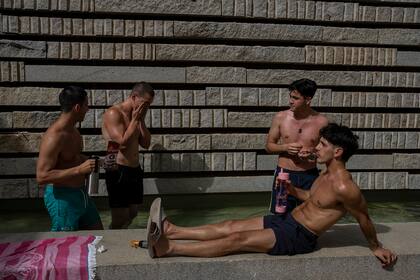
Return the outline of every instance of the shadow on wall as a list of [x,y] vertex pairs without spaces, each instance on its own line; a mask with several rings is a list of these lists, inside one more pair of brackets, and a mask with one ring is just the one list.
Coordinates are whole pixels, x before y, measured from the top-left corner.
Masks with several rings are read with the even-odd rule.
[[[156,144],[152,146],[152,151],[160,151],[157,153],[153,153],[151,157],[151,171],[154,173],[165,173],[169,172],[174,174],[174,176],[161,178],[158,174],[154,180],[157,190],[156,190],[158,194],[187,194],[206,193],[213,183],[214,179],[213,177],[202,177],[202,172],[211,171],[210,167],[206,163],[204,153],[181,153],[175,154],[169,153],[165,153],[166,149],[160,144]],[[188,173],[193,172],[198,175],[195,177],[184,177],[183,173]]]
[[[336,225],[324,233],[319,239],[318,248],[331,248],[351,246],[359,246],[368,247],[368,244],[358,224],[345,224],[343,225]],[[384,233],[390,231],[390,227],[380,224],[374,224],[377,233]]]

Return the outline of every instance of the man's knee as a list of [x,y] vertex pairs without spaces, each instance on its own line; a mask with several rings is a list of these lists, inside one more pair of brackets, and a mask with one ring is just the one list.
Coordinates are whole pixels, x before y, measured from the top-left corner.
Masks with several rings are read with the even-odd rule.
[[222,229],[226,232],[230,233],[235,232],[234,227],[235,229],[235,221],[233,220],[227,220],[223,222],[222,223]]
[[227,245],[228,246],[226,254],[227,253],[235,252],[239,251],[247,246],[248,238],[246,235],[240,232],[233,232],[235,233],[231,233],[227,238],[226,246]]

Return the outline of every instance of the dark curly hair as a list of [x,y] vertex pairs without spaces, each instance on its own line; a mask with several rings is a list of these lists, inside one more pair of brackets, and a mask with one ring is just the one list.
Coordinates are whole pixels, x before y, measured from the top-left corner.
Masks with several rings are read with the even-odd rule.
[[305,79],[300,79],[295,81],[290,84],[288,88],[290,91],[297,90],[302,96],[309,97],[313,97],[317,89],[317,85],[314,80],[307,79],[303,78]]
[[340,147],[343,149],[342,160],[345,162],[355,153],[358,148],[358,136],[353,134],[350,128],[346,126],[339,125],[335,123],[330,123],[326,126],[320,130],[320,136],[322,137],[332,144]]
[[62,112],[70,112],[72,109],[76,104],[83,105],[87,97],[87,93],[83,88],[75,86],[67,86],[60,92],[59,97],[59,101],[61,108]]

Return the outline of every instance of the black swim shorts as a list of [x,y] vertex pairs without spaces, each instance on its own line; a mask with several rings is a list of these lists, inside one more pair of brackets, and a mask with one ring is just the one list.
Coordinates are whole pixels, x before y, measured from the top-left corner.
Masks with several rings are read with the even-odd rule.
[[126,208],[130,205],[137,204],[141,204],[143,201],[143,171],[140,166],[134,168],[121,165],[118,165],[118,169],[111,171],[107,169],[105,174],[107,190],[108,192],[109,204],[111,208]]
[[264,229],[268,228],[272,229],[274,233],[276,238],[276,242],[274,246],[267,254],[274,255],[291,255],[307,253],[314,251],[316,246],[316,243],[318,236],[311,232],[295,220],[289,212],[286,216],[270,215],[264,216]]

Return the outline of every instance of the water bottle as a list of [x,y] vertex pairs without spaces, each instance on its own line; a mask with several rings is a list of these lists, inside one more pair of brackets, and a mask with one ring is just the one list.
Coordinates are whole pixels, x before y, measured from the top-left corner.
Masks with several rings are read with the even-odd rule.
[[93,156],[89,158],[96,160],[95,161],[95,167],[93,171],[89,174],[88,181],[88,187],[87,185],[88,190],[88,194],[90,195],[94,194],[98,194],[99,180],[99,157],[97,156]]
[[275,213],[278,214],[282,214],[286,213],[287,209],[287,193],[285,183],[289,178],[289,173],[280,172],[278,176],[279,182],[278,186],[277,187],[276,201],[275,208]]
[[112,141],[109,141],[107,146],[107,150],[106,155],[104,159],[104,169],[108,171],[113,171],[118,170],[117,157],[119,151],[119,147],[120,145],[116,142]]

